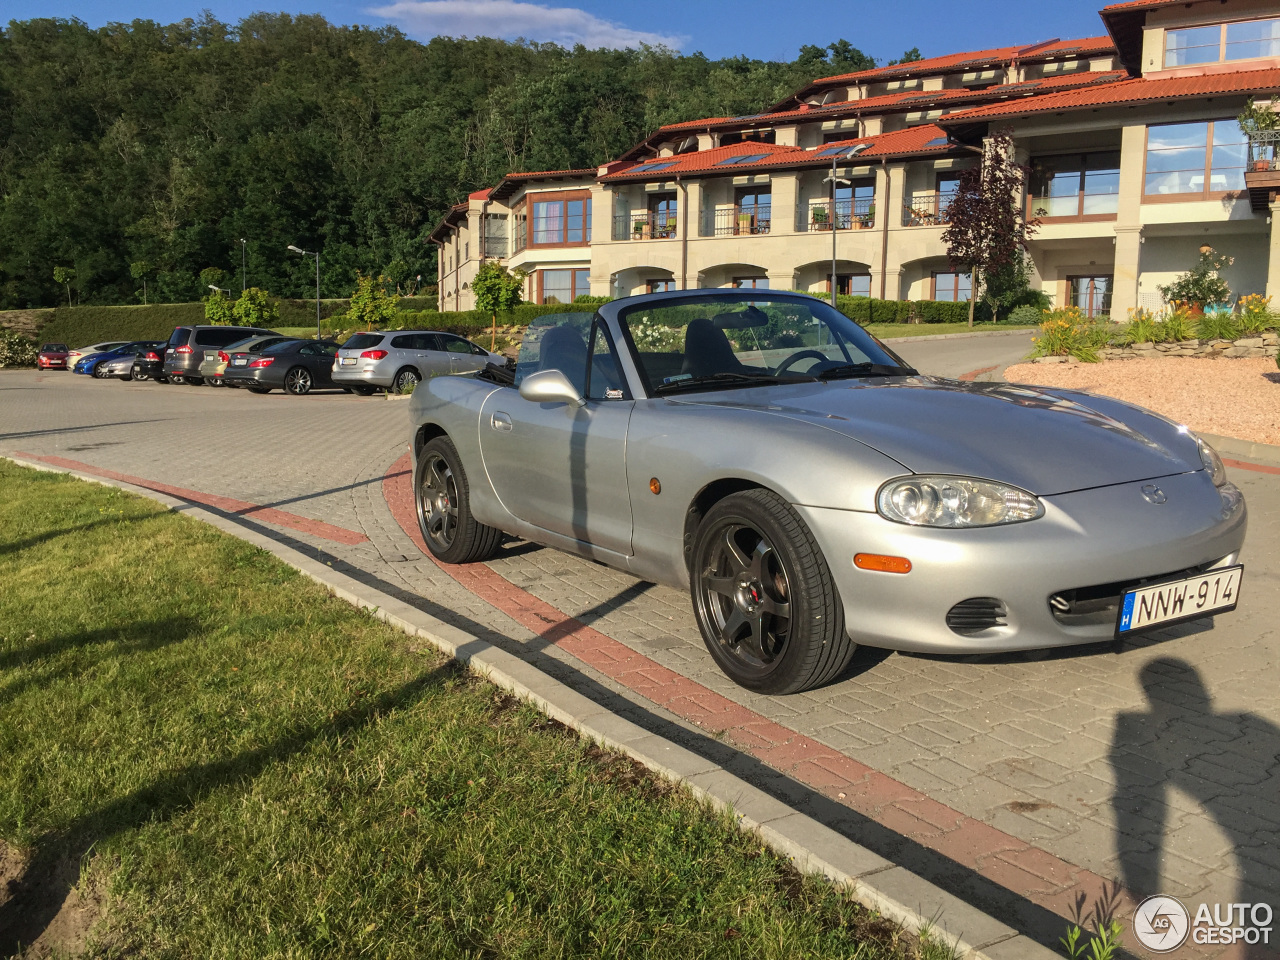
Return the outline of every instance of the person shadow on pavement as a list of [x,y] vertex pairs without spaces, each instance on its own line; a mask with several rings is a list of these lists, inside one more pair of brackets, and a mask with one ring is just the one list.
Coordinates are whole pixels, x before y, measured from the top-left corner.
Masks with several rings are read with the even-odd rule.
[[[1268,903],[1280,915],[1280,831],[1276,798],[1280,774],[1280,727],[1255,713],[1215,713],[1210,694],[1196,669],[1181,659],[1162,657],[1145,665],[1138,676],[1150,706],[1146,711],[1121,713],[1117,718],[1109,759],[1116,779],[1112,803],[1116,818],[1117,842],[1123,885],[1136,900],[1172,891],[1162,887],[1161,863],[1165,854],[1180,854],[1164,844],[1169,815],[1169,790],[1177,788],[1194,798],[1230,839],[1241,879],[1234,903]],[[1248,945],[1240,956],[1255,960],[1280,956],[1274,918],[1268,944]],[[1185,903],[1193,922],[1202,899]]]

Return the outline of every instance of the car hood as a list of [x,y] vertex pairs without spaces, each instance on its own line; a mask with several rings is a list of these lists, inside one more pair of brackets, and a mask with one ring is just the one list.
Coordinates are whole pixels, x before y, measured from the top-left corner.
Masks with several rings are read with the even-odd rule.
[[1193,438],[1162,417],[1116,400],[1076,392],[998,383],[976,383],[921,376],[796,383],[670,397],[676,403],[730,407],[814,424],[860,442],[896,460],[913,473],[971,476],[1012,484],[1042,496],[1181,473],[1203,468]]

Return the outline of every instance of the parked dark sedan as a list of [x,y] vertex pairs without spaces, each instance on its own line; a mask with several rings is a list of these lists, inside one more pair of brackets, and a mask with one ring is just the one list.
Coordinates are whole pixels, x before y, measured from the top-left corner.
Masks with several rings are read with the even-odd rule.
[[131,371],[131,378],[136,381],[152,380],[163,383],[168,382],[163,370],[166,344],[162,342],[158,349],[144,351],[135,356]]
[[303,395],[315,388],[336,387],[330,373],[339,345],[334,341],[290,340],[268,346],[255,353],[234,353],[223,375],[223,382],[229,386],[243,386],[255,393],[265,393],[281,388],[294,395]]

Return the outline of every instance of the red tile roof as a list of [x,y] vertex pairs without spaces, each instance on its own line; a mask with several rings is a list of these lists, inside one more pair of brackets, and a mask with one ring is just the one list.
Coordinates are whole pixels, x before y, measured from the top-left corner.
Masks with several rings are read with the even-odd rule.
[[[760,143],[748,141],[704,151],[659,158],[649,158],[600,177],[601,183],[667,181],[676,177],[711,173],[730,175],[740,172],[756,172],[794,166],[829,166],[831,159],[820,155],[835,146],[852,146],[863,143],[869,145],[858,157],[867,159],[920,154],[943,153],[950,149],[945,133],[937,125],[929,124],[898,131],[807,148]],[[725,165],[723,161],[732,157],[760,155],[760,159],[751,162]],[[671,164],[659,170],[632,172],[640,167],[658,163]],[[852,158],[843,162],[859,162]]]
[[500,182],[490,190],[489,199],[500,201],[506,200],[510,196],[525,183],[532,180],[547,179],[551,180],[569,178],[596,178],[597,167],[592,168],[529,172],[507,173]]
[[1068,53],[1091,55],[1109,52],[1113,49],[1110,37],[1099,36],[1072,40],[1054,40],[1026,45],[1009,46],[978,51],[963,52],[818,79],[811,86],[830,84],[858,80],[863,81],[889,78],[907,74],[950,72],[971,65],[1058,58]]
[[1146,15],[1149,10],[1186,2],[1186,0],[1131,0],[1107,6],[1100,11],[1100,15],[1117,50],[1122,64],[1135,76],[1142,74],[1141,56]]
[[473,200],[482,202],[488,198],[492,188],[486,188],[484,189],[475,191],[468,194],[468,199],[469,201]]
[[1156,79],[1133,78],[1086,88],[1048,94],[1005,103],[991,104],[952,114],[939,121],[946,126],[968,122],[985,121],[993,118],[1094,108],[1120,104],[1200,97],[1236,93],[1256,93],[1280,91],[1280,69],[1259,70],[1192,76],[1163,77]]

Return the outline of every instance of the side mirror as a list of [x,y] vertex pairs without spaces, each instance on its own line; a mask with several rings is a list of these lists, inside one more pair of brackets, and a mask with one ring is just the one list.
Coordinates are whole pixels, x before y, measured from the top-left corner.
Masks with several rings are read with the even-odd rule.
[[555,402],[569,403],[578,406],[585,406],[585,399],[570,382],[563,372],[557,369],[549,369],[536,372],[524,377],[519,386],[519,394],[524,399],[536,403]]

